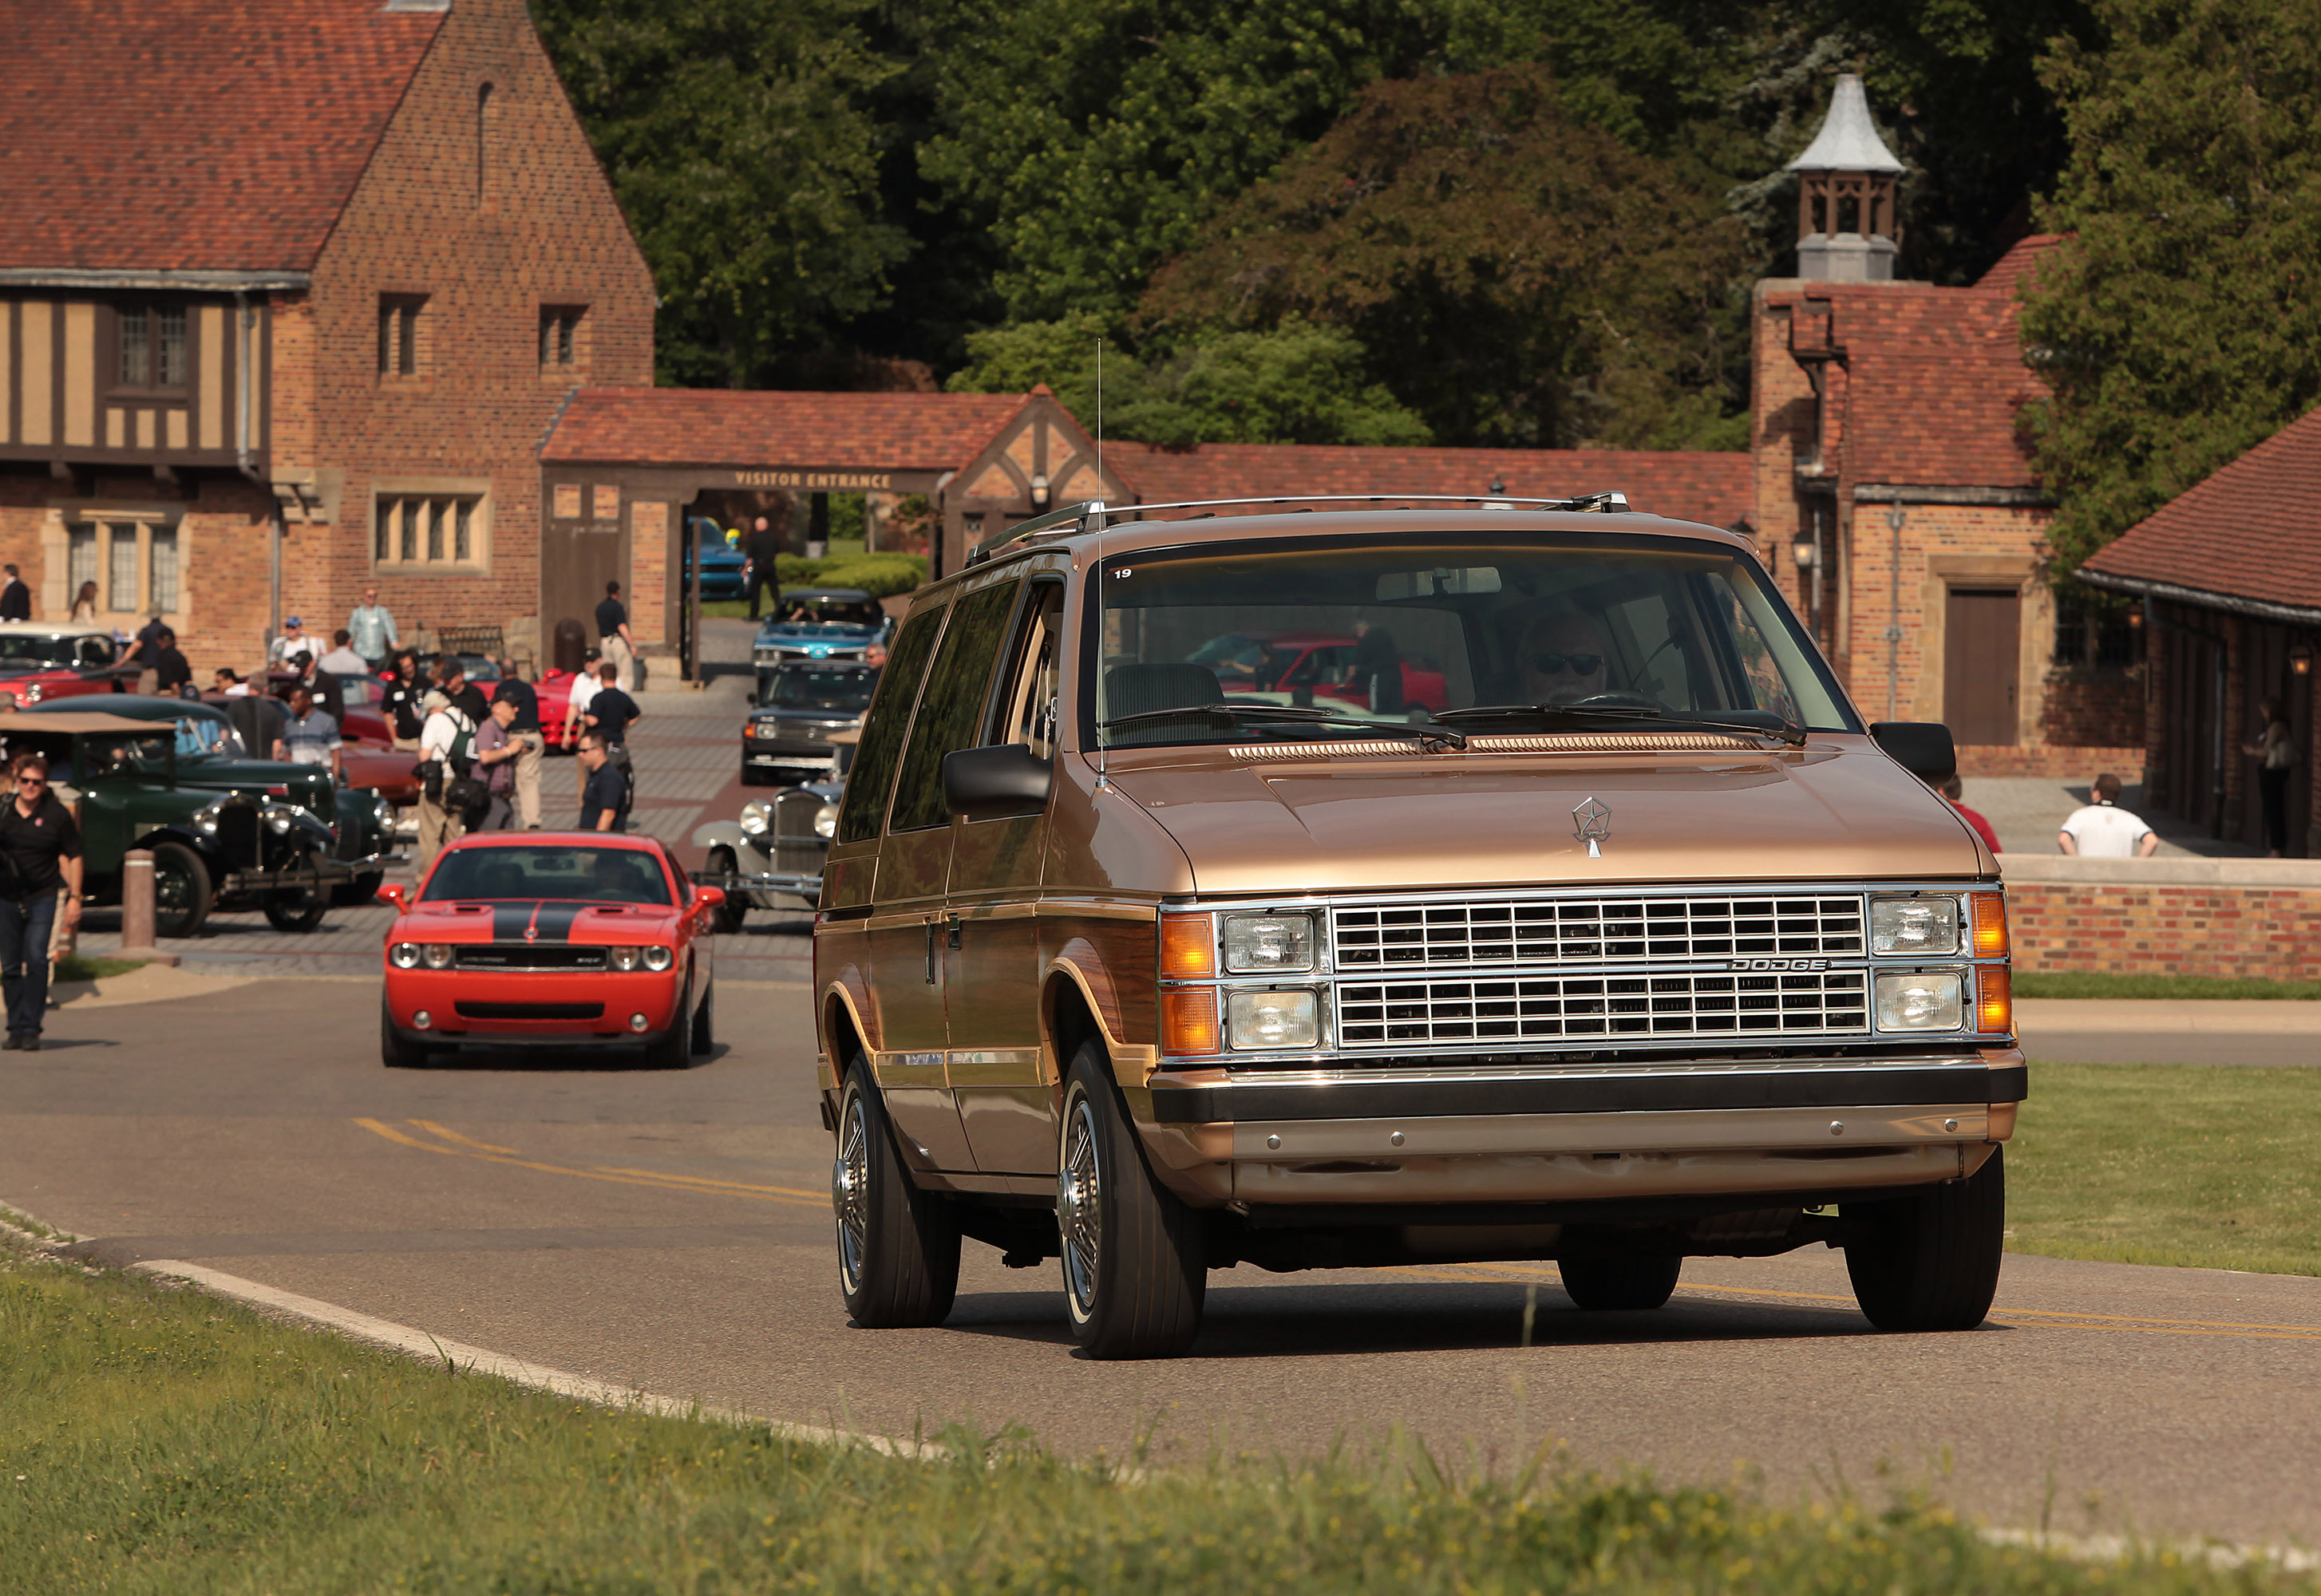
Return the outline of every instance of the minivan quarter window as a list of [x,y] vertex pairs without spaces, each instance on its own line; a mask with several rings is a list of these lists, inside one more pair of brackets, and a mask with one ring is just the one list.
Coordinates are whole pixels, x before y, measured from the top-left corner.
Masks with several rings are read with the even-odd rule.
[[903,625],[868,714],[844,796],[834,840],[840,844],[877,837],[885,813],[897,759],[912,721],[912,712],[945,610],[938,604],[912,616]]

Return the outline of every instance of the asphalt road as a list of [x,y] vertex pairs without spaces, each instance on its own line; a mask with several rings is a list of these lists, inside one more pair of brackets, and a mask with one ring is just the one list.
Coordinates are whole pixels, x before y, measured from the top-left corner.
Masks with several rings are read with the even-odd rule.
[[[1854,1311],[1839,1254],[1689,1263],[1676,1301],[1658,1313],[1581,1315],[1560,1294],[1552,1265],[1215,1275],[1208,1323],[1192,1356],[1170,1364],[1099,1365],[1073,1356],[1052,1265],[1014,1273],[974,1243],[951,1322],[937,1330],[867,1333],[847,1326],[835,1287],[803,985],[720,984],[722,1031],[748,1043],[681,1074],[482,1066],[387,1073],[376,1062],[374,989],[355,980],[270,980],[172,1002],[63,1011],[41,1055],[0,1055],[0,1200],[85,1238],[93,1257],[182,1259],[589,1377],[792,1419],[906,1433],[953,1419],[1022,1424],[1064,1450],[1124,1452],[1148,1432],[1160,1458],[1359,1442],[1401,1426],[1444,1449],[1507,1464],[1552,1437],[1588,1465],[1645,1464],[1666,1477],[1723,1480],[1754,1468],[1776,1492],[1882,1488],[1881,1474],[1932,1483],[1960,1505],[2004,1523],[2254,1540],[2321,1541],[2321,1280],[2010,1258],[1991,1325],[1962,1336],[1880,1337]],[[1520,1346],[1526,1295],[1537,1302],[1533,1346]]]

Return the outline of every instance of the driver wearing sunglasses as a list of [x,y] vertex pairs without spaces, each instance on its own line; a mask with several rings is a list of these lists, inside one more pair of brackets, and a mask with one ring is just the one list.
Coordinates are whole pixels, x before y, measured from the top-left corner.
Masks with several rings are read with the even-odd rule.
[[1607,649],[1604,635],[1592,620],[1578,614],[1563,613],[1541,618],[1527,630],[1517,655],[1529,703],[1565,706],[1605,692]]

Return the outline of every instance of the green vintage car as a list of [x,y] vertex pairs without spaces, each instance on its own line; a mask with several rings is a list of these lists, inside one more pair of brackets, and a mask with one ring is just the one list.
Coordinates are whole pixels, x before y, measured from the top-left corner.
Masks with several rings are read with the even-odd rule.
[[126,853],[142,848],[153,852],[157,934],[177,937],[193,935],[214,911],[260,910],[279,929],[305,931],[318,925],[336,887],[355,878],[353,867],[332,857],[336,840],[332,827],[298,799],[313,796],[311,789],[287,783],[283,792],[192,785],[179,779],[177,726],[102,712],[0,712],[0,742],[8,756],[36,750],[50,759],[51,786],[76,814],[83,836],[84,889],[92,905],[119,902]]
[[341,906],[372,902],[388,867],[403,861],[395,850],[394,808],[373,788],[334,788],[327,772],[318,767],[252,757],[225,710],[208,703],[156,696],[119,694],[60,700],[24,709],[23,713],[97,712],[175,726],[176,775],[179,787],[286,800],[308,810],[332,830],[332,858],[350,867],[351,874],[332,888],[332,902]]

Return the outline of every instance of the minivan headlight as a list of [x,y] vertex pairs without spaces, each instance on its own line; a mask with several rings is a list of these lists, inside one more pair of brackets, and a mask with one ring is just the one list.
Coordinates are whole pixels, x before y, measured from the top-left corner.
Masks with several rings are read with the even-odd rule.
[[1228,998],[1228,1045],[1234,1050],[1314,1047],[1318,1042],[1318,1008],[1316,993],[1309,990],[1233,992]]
[[1876,1025],[1880,1031],[1929,1030],[1957,1030],[1964,1021],[1962,979],[1956,970],[1877,975],[1875,983]]
[[1872,951],[1879,955],[1948,956],[1958,951],[1961,920],[1959,899],[1944,895],[1874,896],[1870,904],[1870,936]]
[[1315,942],[1313,916],[1304,913],[1225,915],[1222,925],[1225,969],[1233,973],[1299,972],[1313,969]]

